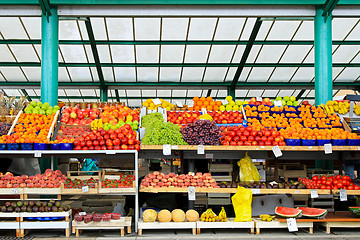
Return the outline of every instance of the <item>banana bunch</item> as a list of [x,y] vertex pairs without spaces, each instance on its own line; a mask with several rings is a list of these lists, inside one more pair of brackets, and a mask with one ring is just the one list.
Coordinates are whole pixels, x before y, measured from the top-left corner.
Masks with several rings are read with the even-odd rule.
[[271,222],[275,217],[276,216],[272,216],[267,214],[262,214],[264,215],[260,215],[261,220],[264,221]]
[[92,121],[91,124],[91,130],[96,130],[102,127],[103,127],[102,119],[96,119]]
[[215,222],[218,218],[211,208],[207,209],[204,213],[203,212],[200,218],[201,221],[206,222]]
[[360,106],[356,104],[354,106],[354,112],[356,115],[360,115]]
[[225,210],[223,206],[218,216],[219,221],[222,222],[227,222],[227,215]]
[[202,114],[204,115],[200,115],[199,118],[199,119],[204,120],[208,120],[213,121],[213,118],[208,114]]
[[[324,104],[323,106],[328,114],[336,113],[343,114],[341,115],[348,113],[350,109],[350,103],[348,102],[329,101],[328,101],[325,106]],[[360,106],[354,108],[354,111],[358,116],[360,113]],[[359,109],[356,111],[359,113],[358,115],[355,111],[355,109]],[[356,104],[355,106],[357,106]]]

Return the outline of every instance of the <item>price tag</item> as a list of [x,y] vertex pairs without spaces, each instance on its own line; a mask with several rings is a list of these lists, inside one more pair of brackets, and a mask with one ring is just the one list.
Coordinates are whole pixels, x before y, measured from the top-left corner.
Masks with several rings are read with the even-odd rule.
[[343,190],[340,190],[339,194],[340,192],[340,201],[347,201],[347,194],[346,190],[342,189]]
[[79,216],[86,215],[86,212],[80,212],[77,214],[81,215]]
[[276,158],[281,157],[283,155],[279,147],[280,146],[276,146],[272,147],[272,150]]
[[225,105],[229,103],[225,98],[224,100],[222,100],[223,105]]
[[299,194],[300,192],[301,191],[297,190],[296,189],[295,194]]
[[189,187],[188,188],[188,200],[193,201],[195,201],[195,187],[193,186]]
[[288,218],[287,221],[288,228],[289,232],[294,232],[298,231],[297,222],[296,224],[296,219],[294,218]]
[[183,107],[183,105],[180,101],[176,101],[176,105],[181,108]]
[[332,152],[332,144],[330,143],[328,144],[324,144],[325,154],[331,154]]
[[256,195],[254,194],[260,194],[260,189],[250,189],[252,190],[252,194]]
[[106,154],[116,154],[116,151],[114,150],[106,150]]
[[261,146],[262,149],[266,148],[264,147],[266,146]]
[[205,154],[204,145],[198,145],[197,150],[197,154]]
[[213,154],[205,154],[205,158],[208,159],[213,159]]
[[89,191],[89,187],[87,186],[83,186],[82,189],[83,194],[84,193]]
[[35,151],[34,153],[34,157],[38,158],[42,156],[42,155],[41,151]]
[[146,115],[146,107],[142,107],[140,111],[140,118],[141,118]]
[[163,155],[171,155],[171,145],[169,144],[165,145],[163,145]]
[[171,149],[178,149],[178,145],[171,145]]
[[157,98],[152,100],[155,105],[160,105],[163,103],[160,101],[161,100]]
[[263,101],[263,98],[262,97],[256,97],[256,101],[261,101],[259,102]]
[[13,188],[12,191],[13,194],[18,194],[19,192],[20,191],[16,188]]
[[309,145],[308,149],[312,149],[314,147],[310,146]]
[[318,198],[318,191],[315,189],[311,189],[310,194],[311,192],[311,198]]
[[273,102],[274,106],[281,107],[282,107],[282,101],[280,100],[275,101]]

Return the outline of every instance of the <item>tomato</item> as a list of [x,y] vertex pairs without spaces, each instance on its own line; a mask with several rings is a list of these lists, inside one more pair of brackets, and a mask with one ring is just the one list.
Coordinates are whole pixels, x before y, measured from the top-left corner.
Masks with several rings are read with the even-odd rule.
[[326,185],[326,180],[321,180],[321,184]]
[[339,187],[335,186],[334,185],[333,190],[338,190],[338,188]]
[[354,190],[354,187],[352,186],[348,186],[348,190]]
[[331,186],[327,186],[326,189],[331,190]]
[[326,181],[325,185],[330,186],[332,185],[331,181],[327,180],[329,181]]
[[320,178],[322,181],[327,179],[325,175],[324,175]]
[[317,181],[318,180],[318,176],[316,175],[312,177],[312,179],[313,181]]
[[339,181],[335,179],[334,181],[333,179],[333,184],[336,185],[340,182]]
[[350,182],[351,180],[352,179],[348,176],[343,176],[343,178],[342,179]]
[[337,175],[335,178],[335,179],[339,180],[343,177],[341,175]]
[[354,190],[360,190],[360,187],[355,185],[354,188]]
[[350,181],[344,180],[343,183],[344,186],[349,186],[350,183],[348,182]]
[[327,186],[323,185],[319,188],[322,189],[326,189],[326,187]]
[[340,189],[344,187],[345,186],[341,183],[339,183],[335,186],[338,186],[336,187]]

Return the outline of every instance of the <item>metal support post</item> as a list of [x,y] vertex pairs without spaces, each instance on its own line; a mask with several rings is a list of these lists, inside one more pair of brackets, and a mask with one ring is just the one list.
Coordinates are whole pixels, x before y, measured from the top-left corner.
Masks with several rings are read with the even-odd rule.
[[107,102],[108,100],[108,93],[107,89],[108,90],[106,86],[105,88],[101,89],[100,90],[100,102]]
[[47,16],[42,13],[42,21],[41,29],[42,39],[42,51],[41,74],[41,102],[49,102],[50,105],[53,106],[58,104],[58,47],[59,43],[58,36],[58,19],[57,8],[53,7],[50,11],[51,11],[51,15]]
[[232,97],[235,102],[235,88],[231,87],[228,87],[227,91],[227,95]]

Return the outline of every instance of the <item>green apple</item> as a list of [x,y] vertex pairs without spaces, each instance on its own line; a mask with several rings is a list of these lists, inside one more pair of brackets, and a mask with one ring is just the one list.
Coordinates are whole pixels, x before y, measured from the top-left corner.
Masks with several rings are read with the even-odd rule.
[[291,99],[287,96],[286,96],[282,98],[284,99],[283,100],[287,102]]
[[292,103],[294,102],[290,101],[287,101],[286,105],[292,106]]
[[45,110],[41,109],[39,112],[40,114],[45,115],[46,114]]
[[286,105],[286,101],[285,100],[281,100],[283,106]]
[[42,102],[37,102],[37,106],[40,107],[42,106]]
[[107,131],[111,128],[110,127],[106,125],[102,127],[104,128],[103,129],[106,131]]
[[290,101],[296,101],[296,97],[295,96],[291,96],[290,99]]
[[53,108],[57,110],[60,110],[60,107],[57,105],[56,104]]
[[282,100],[282,97],[278,96],[277,98],[276,96],[276,101]]
[[36,108],[34,108],[34,111],[33,109],[32,113],[37,114],[39,114],[40,110]]
[[241,106],[242,105],[242,101],[241,100],[237,100],[236,103],[236,105]]
[[299,102],[297,101],[293,101],[293,106],[298,106],[299,104]]
[[221,111],[225,111],[226,109],[227,108],[223,105],[221,105],[219,109]]
[[47,102],[44,103],[44,105],[43,103],[41,107],[45,110],[49,108],[50,106],[51,105]]

